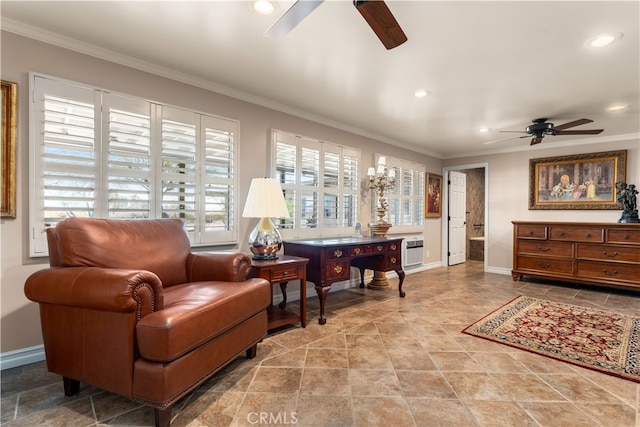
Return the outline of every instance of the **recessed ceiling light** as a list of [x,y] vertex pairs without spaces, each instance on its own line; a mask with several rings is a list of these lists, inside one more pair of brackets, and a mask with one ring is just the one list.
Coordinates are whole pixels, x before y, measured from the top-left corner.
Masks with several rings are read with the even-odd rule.
[[609,111],[614,112],[621,111],[627,108],[628,106],[625,104],[613,104],[615,105],[611,105],[608,109]]
[[258,0],[253,3],[253,7],[255,11],[261,14],[265,15],[269,15],[275,12],[275,7],[272,1],[264,0]]
[[430,91],[421,89],[422,90],[417,90],[414,94],[415,97],[420,98],[428,96],[431,92]]
[[482,127],[477,130],[481,133],[484,133],[489,132],[490,128],[486,127]]
[[591,38],[586,41],[585,44],[586,47],[591,47],[596,48],[603,47],[609,45],[618,40],[622,38],[623,34],[621,33],[604,33],[597,36]]

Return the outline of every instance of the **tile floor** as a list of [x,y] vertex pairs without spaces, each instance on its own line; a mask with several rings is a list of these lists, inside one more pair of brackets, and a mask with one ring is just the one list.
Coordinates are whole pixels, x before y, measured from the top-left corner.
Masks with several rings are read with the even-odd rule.
[[[405,282],[406,299],[399,298],[396,289],[385,291],[350,289],[328,295],[327,325],[317,325],[317,298],[309,298],[309,326],[305,329],[295,326],[272,333],[258,346],[258,356],[252,360],[240,358],[174,406],[172,426],[400,426],[583,426],[640,427],[640,385],[460,333],[461,329],[520,294],[640,315],[640,294],[531,281],[513,282],[510,276],[483,273],[481,262],[468,262],[451,268],[440,268],[408,275]],[[112,394],[82,384],[80,394],[72,398],[64,397],[61,378],[47,372],[43,362],[3,371],[1,387],[1,424],[11,426],[39,426],[153,425],[152,411]]]

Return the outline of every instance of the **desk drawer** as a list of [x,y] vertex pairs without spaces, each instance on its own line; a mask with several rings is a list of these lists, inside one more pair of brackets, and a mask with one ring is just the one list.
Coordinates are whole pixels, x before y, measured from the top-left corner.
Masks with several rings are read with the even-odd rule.
[[549,233],[549,240],[555,240],[581,242],[602,243],[604,240],[604,228],[588,228],[584,227],[578,228],[574,228],[563,226],[551,226]]
[[537,257],[519,256],[517,258],[517,270],[524,270],[535,271],[547,274],[573,275],[573,259],[553,259]]
[[542,255],[560,257],[573,257],[573,243],[567,242],[538,241],[532,240],[525,240],[523,239],[518,241],[518,253],[536,255]]
[[584,244],[579,244],[577,251],[577,257],[581,259],[587,259],[603,261],[620,261],[625,262],[640,263],[640,248],[631,246],[594,245]]
[[271,280],[275,282],[283,282],[299,278],[298,277],[297,267],[289,267],[287,268],[277,268],[272,270],[271,276]]
[[348,259],[344,261],[340,261],[327,263],[325,268],[326,280],[346,280],[350,278],[350,263]]
[[325,256],[327,260],[337,259],[344,258],[348,258],[351,254],[351,249],[348,247],[332,247],[334,248],[330,248],[326,249]]

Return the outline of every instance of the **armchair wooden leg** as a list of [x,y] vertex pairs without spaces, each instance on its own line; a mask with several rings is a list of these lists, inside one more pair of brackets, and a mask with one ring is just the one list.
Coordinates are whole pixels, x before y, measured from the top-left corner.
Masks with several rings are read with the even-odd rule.
[[155,408],[154,407],[155,425],[157,427],[169,427],[171,420],[171,406],[163,409]]
[[79,393],[79,388],[80,382],[77,380],[72,379],[67,377],[63,377],[63,381],[64,389],[65,396],[72,396],[78,393]]
[[254,344],[253,346],[246,350],[246,358],[248,359],[252,359],[256,357],[257,353],[257,344]]

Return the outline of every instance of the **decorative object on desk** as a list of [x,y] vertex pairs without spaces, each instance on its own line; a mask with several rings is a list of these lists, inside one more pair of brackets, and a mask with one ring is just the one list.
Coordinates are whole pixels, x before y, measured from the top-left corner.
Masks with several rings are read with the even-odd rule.
[[529,159],[529,210],[567,209],[576,210],[616,210],[621,208],[616,198],[615,183],[626,181],[626,150],[614,151],[535,159]]
[[249,236],[249,246],[250,250],[253,254],[253,259],[260,260],[272,260],[278,258],[278,253],[282,246],[282,241],[280,233],[270,218],[281,218],[290,216],[280,183],[276,179],[270,178],[254,178],[251,183],[242,216],[252,218],[260,218],[256,226]]
[[426,176],[427,191],[425,197],[426,197],[425,206],[425,218],[432,217],[437,218],[441,218],[441,205],[442,183],[442,175],[427,173]]
[[535,353],[579,366],[640,383],[640,367],[637,362],[640,355],[640,318],[592,308],[554,302],[524,296],[520,296],[464,329],[464,333]]
[[[392,225],[385,220],[389,205],[385,192],[394,188],[396,180],[395,175],[395,169],[389,169],[386,163],[386,158],[383,156],[379,156],[377,168],[371,167],[368,170],[368,187],[377,193],[377,199],[376,214],[377,218],[376,222],[369,224],[373,236],[381,237],[385,237],[389,229]],[[374,270],[374,275],[372,281],[366,286],[371,289],[378,290],[390,289],[390,285],[384,271],[378,271]]]
[[17,84],[15,83],[2,80],[1,85],[2,116],[1,129],[2,134],[1,139],[1,154],[0,156],[2,165],[0,182],[2,187],[0,217],[5,218],[16,218],[16,130],[17,108]]
[[377,220],[373,223],[369,224],[373,235],[384,237],[391,226],[391,224],[386,221],[385,217],[387,213],[389,205],[385,192],[394,188],[396,182],[394,169],[389,169],[386,163],[386,158],[382,155],[378,161],[377,170],[373,167],[369,167],[368,172],[368,187],[377,193],[377,201],[376,212]]
[[638,192],[634,184],[627,185],[625,182],[617,182],[616,187],[617,201],[623,206],[623,212],[621,218],[616,222],[621,223],[639,223],[640,221],[637,208],[637,196]]

